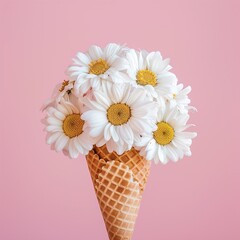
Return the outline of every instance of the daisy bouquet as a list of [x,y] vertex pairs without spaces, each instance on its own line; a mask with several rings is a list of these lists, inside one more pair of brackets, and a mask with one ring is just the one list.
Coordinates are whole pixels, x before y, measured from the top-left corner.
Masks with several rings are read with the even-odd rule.
[[141,200],[149,174],[151,162],[165,164],[171,160],[175,162],[184,157],[191,155],[190,146],[197,133],[186,131],[192,125],[188,123],[190,109],[195,110],[190,104],[188,94],[191,90],[190,86],[183,88],[183,84],[178,84],[178,79],[170,70],[169,59],[163,59],[159,52],[138,51],[112,43],[103,48],[96,46],[91,46],[86,53],[78,52],[66,72],[68,79],[56,86],[51,99],[44,104],[43,109],[46,113],[44,120],[47,134],[47,142],[57,153],[61,151],[71,158],[76,158],[80,155],[86,156],[87,163],[107,231],[110,239],[131,239]]

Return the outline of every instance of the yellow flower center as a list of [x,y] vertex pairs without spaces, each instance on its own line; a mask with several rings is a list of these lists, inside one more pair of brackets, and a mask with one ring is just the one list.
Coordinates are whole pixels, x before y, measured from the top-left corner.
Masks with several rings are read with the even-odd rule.
[[140,85],[144,85],[142,86],[149,85],[155,86],[157,83],[157,78],[155,73],[147,69],[145,70],[139,70],[137,73],[137,77],[136,75],[137,81],[137,83]]
[[162,121],[162,122],[157,123],[157,125],[158,129],[154,132],[153,131],[153,136],[157,143],[161,145],[166,145],[170,143],[173,140],[174,136],[174,130],[172,126],[167,123]]
[[108,108],[107,113],[107,117],[110,123],[116,126],[117,125],[121,125],[125,123],[127,123],[131,116],[131,110],[129,106],[125,104],[119,103],[117,104],[113,104]]
[[64,80],[60,89],[59,88],[59,92],[60,92],[64,91],[65,87],[69,84],[69,81],[68,80]]
[[64,119],[63,124],[63,130],[66,136],[69,136],[67,137],[72,138],[78,136],[82,133],[83,125],[84,125],[84,121],[80,118],[80,114],[76,114],[74,113],[69,115]]
[[110,67],[106,60],[105,60],[101,58],[100,59],[92,61],[89,65],[89,73],[92,74],[99,75],[105,73]]
[[173,97],[175,100],[176,98],[176,94],[174,92]]

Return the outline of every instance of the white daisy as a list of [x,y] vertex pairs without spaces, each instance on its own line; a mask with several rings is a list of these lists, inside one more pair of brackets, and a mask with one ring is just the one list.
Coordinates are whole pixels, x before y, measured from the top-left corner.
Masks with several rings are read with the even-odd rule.
[[134,88],[130,85],[120,84],[115,84],[108,88],[104,84],[102,91],[94,91],[95,100],[85,99],[85,104],[90,109],[82,114],[82,119],[86,121],[90,129],[89,134],[95,138],[97,147],[106,144],[109,152],[116,151],[119,155],[132,148],[137,137],[141,132],[150,133],[156,129],[157,103],[152,101],[146,96],[146,92],[141,89]]
[[47,100],[43,105],[41,109],[43,111],[47,109],[49,107],[56,107],[56,106],[63,98],[65,101],[69,101],[76,105],[78,101],[78,99],[77,95],[76,95],[73,87],[74,85],[74,81],[66,80],[65,79],[62,83],[56,84],[58,85],[54,88],[51,99]]
[[194,107],[190,106],[189,105],[191,101],[190,100],[188,96],[188,95],[191,91],[191,87],[189,86],[185,88],[183,88],[183,84],[178,84],[180,85],[173,86],[171,94],[166,95],[167,100],[168,104],[169,102],[170,108],[177,107],[178,110],[183,113],[187,113],[189,109],[197,110]]
[[75,85],[76,90],[82,95],[86,93],[90,88],[97,89],[105,82],[122,82],[126,81],[127,74],[123,72],[127,67],[127,61],[122,56],[126,50],[127,49],[119,45],[113,43],[109,43],[103,50],[99,47],[94,45],[90,47],[87,53],[78,52],[76,56],[73,60],[73,64],[68,68],[67,73],[72,79],[76,80]]
[[171,109],[167,107],[167,108],[159,110],[157,120],[157,129],[150,134],[143,134],[140,141],[136,143],[140,150],[140,154],[146,157],[147,160],[154,160],[155,163],[161,162],[165,165],[169,160],[176,161],[182,159],[184,155],[189,156],[191,155],[190,147],[192,143],[192,138],[196,137],[197,134],[194,132],[187,132],[183,131],[193,125],[187,124],[189,118],[189,114],[183,114],[176,108]]
[[148,91],[148,92],[153,98],[163,97],[171,92],[172,86],[176,85],[177,79],[175,75],[168,71],[172,68],[169,64],[169,59],[163,60],[162,56],[161,56],[160,52],[154,52],[148,53],[145,51],[136,52],[133,48],[126,53],[126,58],[129,63],[129,67],[127,71],[130,78],[130,83],[132,83],[135,87],[139,87],[143,88]]
[[61,101],[56,108],[50,106],[47,110],[46,125],[46,131],[48,132],[47,141],[48,144],[52,145],[52,148],[56,150],[57,152],[62,151],[68,154],[71,158],[78,158],[79,153],[84,155],[88,154],[89,150],[93,148],[92,139],[89,135],[86,129],[86,125],[84,121],[81,116],[81,111],[75,106],[72,103],[61,100]]

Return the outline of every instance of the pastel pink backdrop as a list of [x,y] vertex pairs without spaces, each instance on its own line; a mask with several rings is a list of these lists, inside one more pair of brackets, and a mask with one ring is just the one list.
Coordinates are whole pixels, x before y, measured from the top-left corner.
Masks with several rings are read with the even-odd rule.
[[165,1],[149,0],[145,1],[109,0],[90,1],[68,0],[10,1],[1,1],[1,65],[1,118],[0,207],[0,240],[79,240],[108,239],[84,158],[71,160],[50,150],[49,146],[45,144],[45,136],[40,120],[44,115],[39,110],[43,101],[49,97],[55,84],[65,79],[64,71],[77,51],[84,51],[92,44],[104,45],[109,42],[125,43],[137,49],[160,50],[164,57],[170,57],[173,70],[184,85],[191,85],[193,90],[191,94],[192,104],[198,108],[198,113],[192,114],[191,122],[197,124],[198,137],[194,140],[192,148],[193,156],[175,164],[171,163],[165,166],[152,166],[152,170],[137,222],[133,239],[142,240],[148,239],[157,240],[215,240],[240,240],[240,193],[239,124],[240,120],[239,107],[239,67],[240,43],[239,24],[240,20],[239,1],[228,0],[222,1]]

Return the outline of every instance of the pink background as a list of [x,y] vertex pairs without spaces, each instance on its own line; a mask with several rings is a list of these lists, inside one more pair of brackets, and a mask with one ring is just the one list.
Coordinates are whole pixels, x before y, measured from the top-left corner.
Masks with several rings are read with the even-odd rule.
[[54,153],[45,142],[45,134],[40,120],[43,116],[39,109],[43,101],[49,97],[55,84],[65,78],[64,72],[76,52],[80,50],[85,51],[90,44],[98,44],[102,46],[109,42],[127,43],[130,47],[161,51],[164,57],[169,57],[180,82],[192,86],[193,90],[190,96],[193,104],[198,108],[198,113],[192,114],[191,122],[195,123],[198,136],[194,141],[192,149],[193,156],[175,164],[171,163],[166,166],[153,166],[147,189],[142,204],[133,239],[142,240],[150,239],[155,240],[215,240],[240,240],[240,192],[239,129],[240,116],[239,111],[239,67],[240,43],[239,24],[240,20],[239,1],[222,0],[194,1],[166,1],[148,0],[144,1],[110,0],[89,1],[69,0],[31,0],[16,1],[6,0],[1,2],[1,51],[3,58],[1,65],[1,120],[0,205],[0,240],[51,240],[108,239],[84,159],[70,160],[61,154]]

